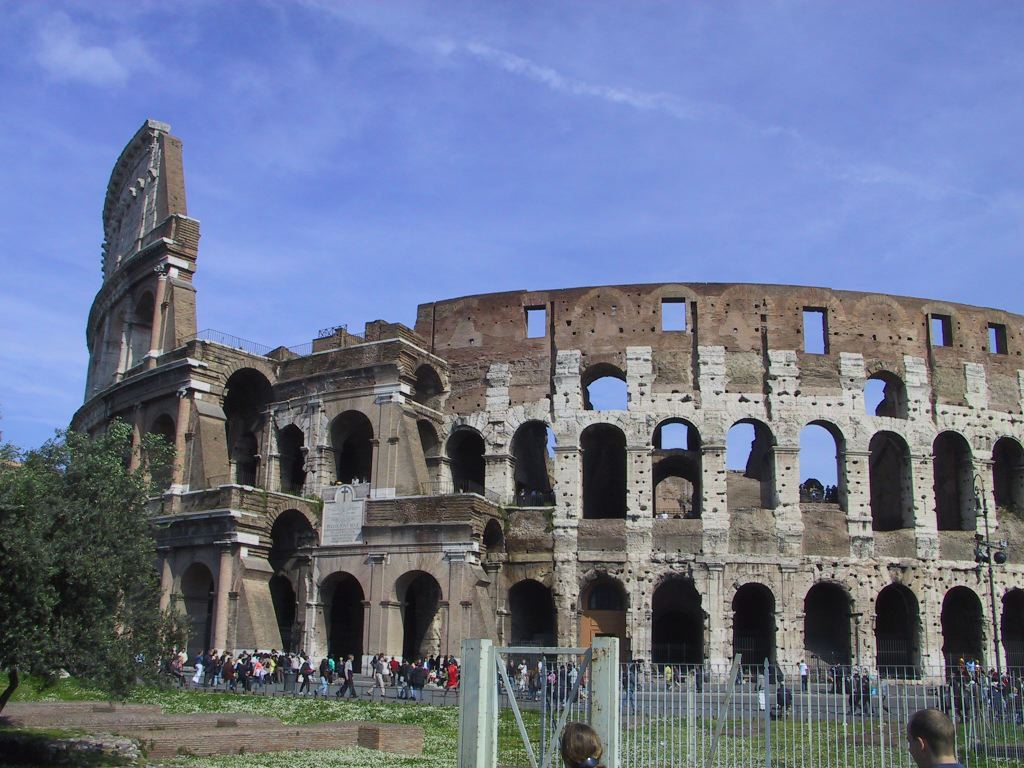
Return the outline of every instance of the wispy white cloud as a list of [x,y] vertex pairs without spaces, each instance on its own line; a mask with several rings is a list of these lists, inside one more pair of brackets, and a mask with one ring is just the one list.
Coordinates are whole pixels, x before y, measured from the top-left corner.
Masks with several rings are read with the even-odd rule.
[[46,17],[39,28],[35,55],[36,61],[54,80],[83,82],[95,86],[118,86],[126,82],[134,70],[150,68],[151,59],[142,42],[133,37],[118,40],[112,45],[91,44],[85,41],[85,30],[65,13],[57,12]]
[[511,74],[523,77],[541,84],[554,91],[580,96],[592,97],[638,110],[664,113],[677,119],[689,121],[698,120],[720,111],[717,105],[690,102],[672,94],[642,91],[628,88],[592,83],[565,75],[551,67],[539,64],[524,57],[478,42],[459,43],[448,40],[433,41],[433,50],[445,56],[466,55],[495,66]]

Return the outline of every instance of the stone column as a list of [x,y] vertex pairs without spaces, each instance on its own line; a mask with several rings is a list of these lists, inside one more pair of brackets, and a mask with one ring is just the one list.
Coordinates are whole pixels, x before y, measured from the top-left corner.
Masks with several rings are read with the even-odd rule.
[[515,460],[511,454],[506,453],[488,454],[484,455],[485,465],[485,489],[498,495],[503,503],[510,503],[514,496],[514,472]]
[[786,563],[780,565],[780,591],[776,606],[776,624],[777,628],[776,643],[776,659],[785,672],[793,672],[803,654],[802,627],[796,617],[797,611],[793,609],[802,604],[793,593],[793,585],[797,569],[797,565]]
[[850,557],[859,558],[872,557],[874,550],[874,542],[870,502],[869,451],[845,448],[841,451],[839,464],[843,475],[840,479],[840,504],[845,499],[848,532],[850,539]]
[[707,616],[708,647],[707,660],[713,667],[726,667],[731,660],[732,651],[726,621],[728,616],[724,603],[724,564],[716,562],[707,563],[706,570],[707,585],[701,607]]
[[218,544],[220,552],[217,582],[216,603],[214,619],[213,645],[219,650],[227,648],[229,616],[229,598],[233,584],[234,546],[232,542],[223,542]]
[[178,393],[178,402],[174,448],[174,462],[172,470],[172,491],[180,493],[187,492],[189,487],[186,482],[187,472],[191,472],[191,467],[186,468],[187,448],[193,436],[190,427],[191,406],[190,389],[182,388]]
[[171,548],[162,546],[159,550],[161,558],[160,597],[159,606],[161,611],[165,611],[169,608],[171,601],[171,596],[173,585],[173,575],[171,567]]
[[157,357],[163,352],[163,340],[165,325],[165,318],[168,305],[166,293],[168,268],[163,264],[153,269],[158,276],[155,291],[153,313],[151,328],[150,348],[147,353],[146,368],[154,368],[157,363]]
[[921,559],[934,560],[939,557],[939,542],[935,507],[933,465],[931,454],[912,454],[910,459],[912,475],[913,518],[917,555]]
[[384,570],[388,557],[387,553],[374,552],[367,555],[366,560],[370,570],[369,589],[366,599],[366,604],[364,622],[364,653],[375,653],[385,648],[387,644],[387,637],[385,633],[385,617]]
[[726,458],[725,444],[717,443],[705,443],[701,448],[701,513],[703,525],[703,550],[709,554],[725,554],[728,549],[729,514],[727,505]]
[[141,447],[145,432],[143,421],[143,411],[141,405],[136,405],[133,410],[132,421],[132,438],[131,451],[129,463],[129,471],[135,471],[141,466]]
[[989,458],[974,457],[973,462],[974,472],[983,482],[974,482],[978,492],[978,505],[976,525],[976,531],[983,534],[985,525],[983,510],[988,509],[988,519],[989,535],[991,539],[997,538],[996,533],[999,527],[999,523],[994,492],[993,471],[993,461]]
[[774,481],[774,489],[777,505],[775,512],[776,533],[782,547],[782,554],[800,554],[802,550],[803,525],[799,502],[799,446],[777,446],[773,449]]

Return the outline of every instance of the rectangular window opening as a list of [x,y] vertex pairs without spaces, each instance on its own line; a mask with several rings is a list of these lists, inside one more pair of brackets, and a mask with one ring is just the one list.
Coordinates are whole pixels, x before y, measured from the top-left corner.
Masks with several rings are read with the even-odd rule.
[[804,352],[814,354],[827,354],[827,317],[826,310],[822,308],[804,308],[803,315]]
[[526,318],[527,338],[544,338],[547,334],[547,312],[545,306],[533,306],[525,308]]
[[676,298],[664,298],[661,303],[662,331],[687,331],[686,318],[686,305],[685,300]]
[[993,354],[1005,355],[1008,354],[1007,343],[1007,335],[1006,326],[1002,324],[990,323],[988,326],[989,352]]
[[945,347],[952,346],[952,330],[951,317],[947,315],[940,315],[934,314],[930,316],[930,324],[931,346]]

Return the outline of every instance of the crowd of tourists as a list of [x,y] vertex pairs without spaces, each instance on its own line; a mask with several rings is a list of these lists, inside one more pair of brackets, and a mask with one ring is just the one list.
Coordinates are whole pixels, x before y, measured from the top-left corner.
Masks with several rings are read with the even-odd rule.
[[[361,660],[357,661],[352,653],[345,656],[326,655],[317,662],[302,652],[293,653],[275,650],[242,652],[236,656],[226,651],[208,650],[190,659],[184,650],[175,650],[164,663],[163,670],[183,687],[222,689],[233,692],[265,691],[268,685],[283,685],[286,691],[315,697],[328,696],[332,691],[337,698],[357,698],[356,675],[360,673]],[[441,689],[445,694],[457,692],[460,678],[460,667],[455,657],[438,655],[422,659],[408,660],[377,653],[367,663],[365,671],[372,684],[362,692],[364,696],[386,698],[392,688],[395,698],[421,700],[425,688]]]
[[993,667],[986,670],[981,663],[970,657],[960,657],[956,666],[950,668],[948,685],[945,692],[943,708],[963,719],[985,716],[995,721],[1011,721],[1019,724],[1024,723],[1024,675],[1012,673],[1008,671],[998,672]]

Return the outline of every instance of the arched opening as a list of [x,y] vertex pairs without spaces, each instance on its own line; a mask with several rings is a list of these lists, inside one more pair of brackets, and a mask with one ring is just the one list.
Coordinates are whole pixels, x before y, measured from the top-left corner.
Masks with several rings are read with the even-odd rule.
[[727,435],[726,451],[727,475],[727,505],[730,510],[760,508],[773,509],[776,505],[774,481],[775,472],[774,459],[774,438],[769,428],[762,422],[752,419],[746,419],[733,424]]
[[595,424],[586,428],[581,435],[583,490],[583,518],[588,519],[624,519],[626,515],[626,442],[624,433],[617,427],[606,424]]
[[942,651],[946,666],[956,666],[961,658],[984,662],[984,644],[982,628],[984,619],[981,602],[975,592],[967,587],[960,586],[949,589],[943,600],[941,612],[941,622],[943,642]]
[[653,512],[655,516],[665,518],[699,518],[701,514],[701,441],[699,433],[693,425],[681,419],[671,419],[660,423],[653,433],[652,475],[654,487]]
[[550,477],[554,453],[554,438],[553,431],[546,423],[539,421],[528,421],[521,425],[514,434],[511,443],[511,451],[514,461],[515,502],[517,506],[551,506],[554,502]]
[[865,382],[864,396],[866,415],[906,419],[908,417],[908,398],[906,388],[901,378],[895,374],[888,371],[879,371],[868,378]]
[[933,474],[937,524],[938,530],[975,530],[975,501],[973,485],[973,464],[970,448],[965,438],[956,432],[947,431],[939,434],[933,444]]
[[893,432],[883,431],[875,434],[869,444],[869,471],[870,501],[873,530],[883,532],[913,527],[912,488],[912,479],[909,448],[902,437]]
[[738,589],[732,601],[733,619],[733,654],[740,654],[743,666],[761,668],[766,660],[774,664],[776,651],[775,599],[770,589],[760,584],[748,583]]
[[808,658],[815,658],[828,665],[836,664],[847,665],[852,664],[851,651],[851,603],[849,595],[839,584],[828,582],[820,582],[809,588],[804,601],[804,645],[805,653]]
[[511,632],[510,641],[512,645],[539,646],[553,646],[557,644],[555,605],[551,590],[542,584],[532,579],[526,579],[512,586],[508,594],[508,605],[510,614]]
[[152,293],[146,292],[139,299],[132,316],[130,327],[130,336],[128,369],[142,363],[152,346],[152,323],[154,312],[154,298]]
[[272,401],[272,387],[264,375],[254,369],[241,369],[232,374],[226,384],[223,406],[226,421],[225,425],[232,481],[241,485],[256,485],[260,461],[258,437],[262,430],[267,406]]
[[301,429],[294,425],[289,425],[278,431],[277,439],[280,471],[280,484],[282,492],[297,495],[302,494],[306,478],[304,446],[304,437]]
[[824,503],[840,505],[844,494],[840,494],[840,486],[843,480],[840,459],[844,447],[842,435],[835,425],[822,421],[813,421],[801,430],[799,462],[800,470],[800,499],[802,503]]
[[1002,599],[1002,607],[1000,625],[1000,634],[1005,651],[1006,665],[1008,669],[1018,670],[1018,674],[1024,673],[1024,590],[1017,588],[1007,590]]
[[495,519],[490,519],[485,526],[483,533],[482,540],[483,547],[486,555],[491,556],[499,554],[504,550],[505,543],[505,539],[501,524]]
[[655,591],[652,600],[652,660],[655,665],[676,664],[699,665],[703,663],[704,655],[705,617],[700,596],[695,587],[692,579],[677,576],[666,579]]
[[402,612],[403,630],[403,657],[408,660],[421,659],[441,653],[441,621],[440,604],[442,595],[440,586],[434,577],[424,572],[411,572],[402,576],[397,583],[397,593]]
[[270,579],[269,588],[281,641],[281,649],[286,652],[296,650],[293,640],[295,634],[294,630],[296,614],[296,595],[289,579],[281,575],[275,575]]
[[210,569],[200,563],[194,563],[185,570],[181,580],[181,591],[185,612],[189,622],[189,631],[186,649],[190,659],[206,650],[211,650],[211,636],[213,627],[214,581]]
[[474,429],[466,427],[456,428],[448,439],[446,450],[449,459],[455,493],[474,493],[483,494],[485,487],[485,444],[482,436]]
[[370,482],[372,469],[374,432],[370,421],[362,412],[351,410],[338,415],[331,423],[330,432],[331,449],[333,450],[335,469],[335,481],[344,484],[358,484]]
[[1017,440],[1006,436],[996,441],[993,450],[993,489],[996,508],[1014,512],[1024,511],[1024,451]]
[[875,614],[876,666],[883,677],[916,677],[918,673],[919,657],[919,605],[916,597],[905,585],[891,584],[881,591],[876,599]]
[[440,376],[432,366],[424,364],[417,368],[415,385],[412,399],[416,402],[435,410],[439,410],[443,386]]
[[[174,419],[166,414],[162,414],[154,420],[148,432],[162,439],[164,444],[173,448],[176,440],[176,427]],[[169,461],[157,467],[153,473],[153,479],[159,488],[166,488],[171,485],[173,474],[173,462]]]
[[581,379],[583,391],[584,409],[600,411],[611,410],[627,410],[628,404],[628,396],[626,378],[625,373],[615,366],[607,363],[602,363],[590,367],[586,370]]
[[297,510],[293,509],[282,512],[275,520],[270,531],[271,547],[268,558],[275,571],[289,570],[295,566],[293,559],[300,548],[317,545],[317,538],[316,533],[306,516]]
[[580,596],[580,629],[579,636],[581,645],[589,646],[595,637],[618,637],[620,641],[620,660],[630,658],[630,641],[626,634],[626,613],[628,606],[627,594],[621,582],[608,576],[600,576],[585,587]]
[[327,632],[328,654],[336,658],[343,659],[349,654],[353,655],[357,669],[361,662],[363,651],[364,615],[364,592],[358,580],[350,574],[342,572],[330,575],[321,587],[321,597],[323,601]]

